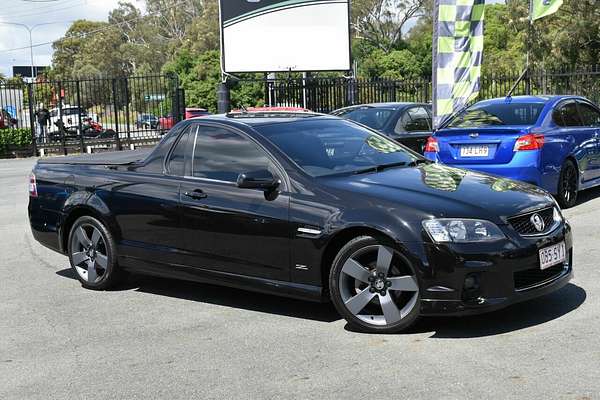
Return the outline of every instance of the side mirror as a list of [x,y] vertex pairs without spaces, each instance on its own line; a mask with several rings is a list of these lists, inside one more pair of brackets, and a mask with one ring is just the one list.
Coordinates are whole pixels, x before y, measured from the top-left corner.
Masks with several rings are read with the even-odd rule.
[[237,187],[245,189],[258,189],[268,191],[272,191],[278,188],[281,183],[280,179],[276,179],[268,170],[261,170],[257,171],[253,171],[240,174],[237,179]]

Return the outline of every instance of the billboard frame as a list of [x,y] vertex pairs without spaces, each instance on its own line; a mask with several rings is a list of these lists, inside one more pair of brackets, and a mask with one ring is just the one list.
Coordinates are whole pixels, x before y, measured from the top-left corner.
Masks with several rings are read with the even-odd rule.
[[220,66],[222,75],[235,77],[235,74],[244,74],[248,73],[252,74],[259,73],[271,73],[313,72],[337,72],[341,71],[352,72],[352,41],[351,18],[351,0],[346,0],[347,6],[348,46],[348,69],[314,69],[310,70],[294,69],[289,68],[287,69],[283,69],[248,71],[225,71],[225,57],[224,34],[224,29],[222,15],[221,2],[227,0],[218,0],[219,8],[219,18],[220,40],[220,60],[221,66]]

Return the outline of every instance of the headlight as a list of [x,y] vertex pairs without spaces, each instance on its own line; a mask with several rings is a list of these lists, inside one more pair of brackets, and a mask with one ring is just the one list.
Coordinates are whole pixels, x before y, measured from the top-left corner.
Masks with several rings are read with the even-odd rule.
[[484,220],[460,219],[431,219],[422,221],[423,227],[434,241],[440,243],[446,243],[453,242],[457,243],[474,242],[486,242],[500,240],[506,238],[503,233],[494,223]]

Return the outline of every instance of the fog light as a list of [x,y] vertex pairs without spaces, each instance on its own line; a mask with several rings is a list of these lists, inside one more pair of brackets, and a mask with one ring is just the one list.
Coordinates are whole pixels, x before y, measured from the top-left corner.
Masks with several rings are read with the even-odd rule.
[[479,279],[477,275],[473,274],[469,274],[465,279],[464,284],[464,289],[468,291],[477,290],[479,289]]

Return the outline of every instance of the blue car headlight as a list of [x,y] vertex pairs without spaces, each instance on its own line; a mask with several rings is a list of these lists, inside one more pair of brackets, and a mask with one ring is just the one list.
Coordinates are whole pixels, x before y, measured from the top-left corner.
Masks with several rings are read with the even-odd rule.
[[480,242],[490,242],[505,239],[506,237],[502,231],[494,223],[485,220],[465,219],[430,219],[422,221],[422,226],[434,242],[441,243],[457,243]]

